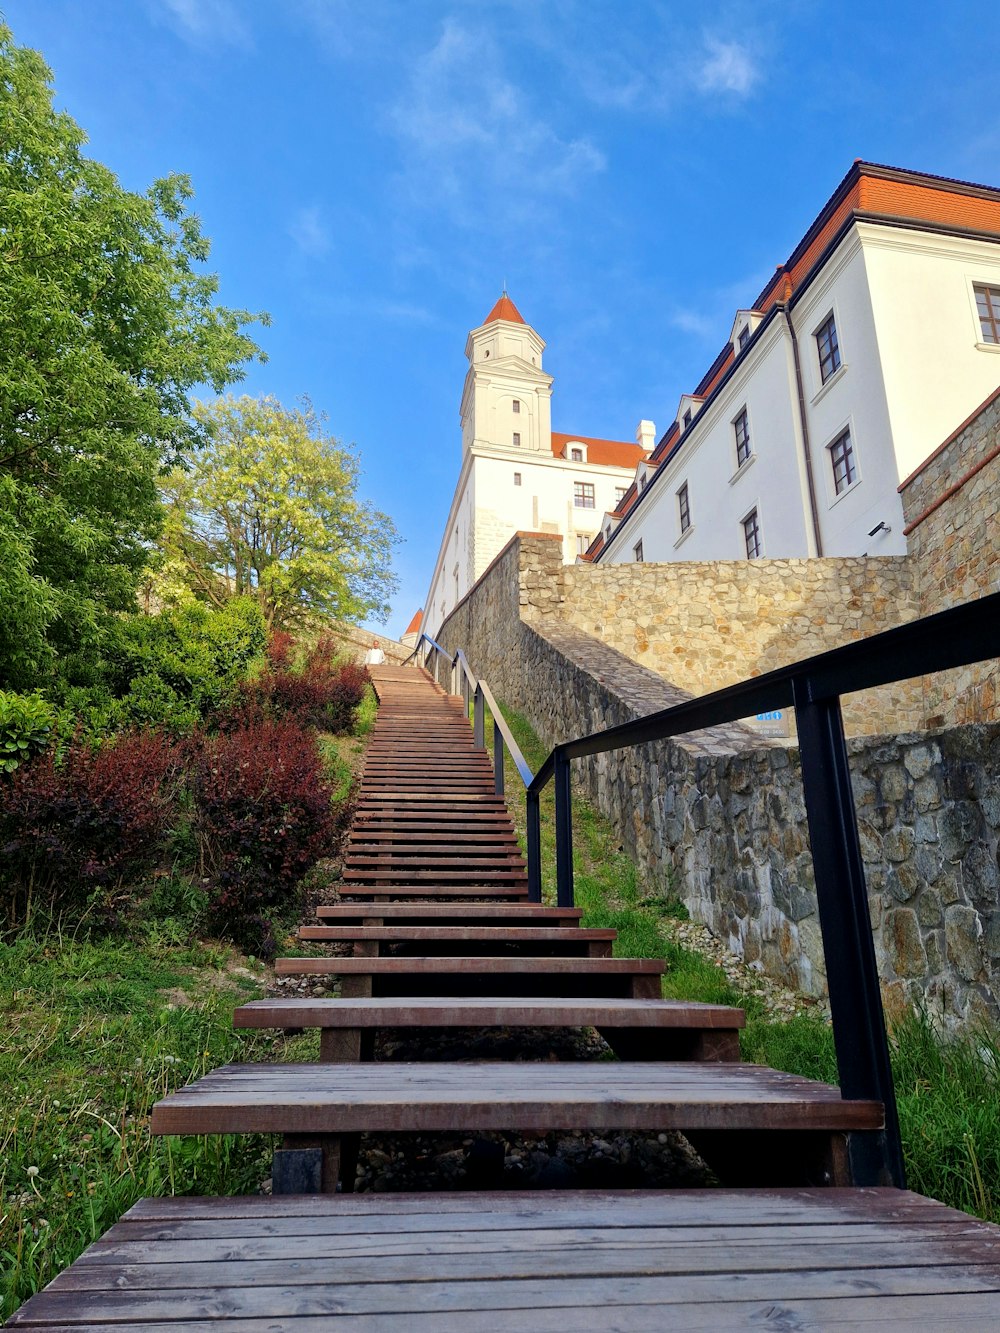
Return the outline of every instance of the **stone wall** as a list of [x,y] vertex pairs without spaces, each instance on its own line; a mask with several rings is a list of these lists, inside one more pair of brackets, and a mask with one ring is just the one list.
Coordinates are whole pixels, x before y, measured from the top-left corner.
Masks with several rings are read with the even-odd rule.
[[[693,694],[700,695],[898,625],[919,615],[912,565],[906,557],[853,558],[579,565],[568,567],[562,581],[561,617]],[[845,727],[849,734],[878,733],[920,726],[924,715],[920,681],[905,682],[844,697]]]
[[[652,890],[679,893],[693,914],[736,952],[805,994],[824,994],[825,971],[797,750],[765,742],[738,723],[661,743],[576,762],[574,775],[609,819]],[[887,738],[856,738],[849,745],[879,967],[890,1009],[921,998],[946,1024],[986,1012],[997,1017],[1000,989],[1000,919],[997,860],[1000,821],[1000,726],[984,726]],[[524,713],[547,745],[654,712],[690,696],[563,618],[559,540],[521,533],[501,553],[441,629],[440,642],[453,651],[460,645],[498,697]]]
[[[901,485],[909,553],[915,569],[921,614],[929,614],[1000,590],[1000,388]],[[925,713],[930,723],[1000,720],[1000,666],[995,662],[941,674],[925,681]]]

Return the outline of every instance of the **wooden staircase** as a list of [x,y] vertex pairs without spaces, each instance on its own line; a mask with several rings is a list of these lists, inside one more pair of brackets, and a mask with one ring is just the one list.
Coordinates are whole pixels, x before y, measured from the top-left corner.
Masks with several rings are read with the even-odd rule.
[[[852,1187],[851,1138],[878,1134],[884,1119],[880,1102],[843,1099],[835,1087],[739,1062],[740,1009],[661,999],[662,961],[613,957],[614,931],[581,928],[579,910],[529,903],[524,862],[485,753],[475,749],[463,706],[419,670],[384,667],[373,670],[380,701],[337,902],[318,909],[319,925],[304,925],[298,935],[350,955],[278,959],[277,972],[337,987],[338,995],[257,1001],[235,1011],[237,1028],[320,1029],[319,1064],[225,1065],[156,1105],[151,1128],[159,1134],[271,1133],[280,1135],[271,1198],[144,1200],[10,1322],[25,1329],[230,1328],[235,1333],[326,1330],[486,1331],[976,1328],[1000,1321],[1000,1230],[902,1190]],[[717,1173],[723,1189],[535,1194],[352,1195],[360,1133],[581,1130],[682,1130]],[[374,1059],[380,1029],[444,1027],[533,1028],[595,1026],[619,1061],[403,1063]]]

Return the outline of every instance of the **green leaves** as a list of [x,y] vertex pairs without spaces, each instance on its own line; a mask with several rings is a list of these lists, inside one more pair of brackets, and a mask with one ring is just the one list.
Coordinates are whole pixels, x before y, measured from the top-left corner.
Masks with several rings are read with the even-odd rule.
[[85,135],[71,118],[53,110],[48,71],[37,53],[15,47],[9,28],[0,23],[0,666],[0,685],[30,688],[45,681],[56,657],[91,658],[111,616],[134,606],[135,590],[162,519],[156,481],[164,467],[176,464],[201,440],[203,431],[191,414],[188,389],[207,382],[218,391],[242,377],[244,362],[261,354],[244,329],[260,317],[216,305],[218,278],[201,270],[209,249],[195,216],[188,212],[191,184],[179,175],[156,181],[144,195],[124,190],[110,170],[82,154]]
[[0,691],[0,774],[11,772],[27,759],[46,747],[55,722],[55,710],[38,695],[19,695]]
[[349,621],[388,614],[387,600],[396,586],[390,570],[391,551],[398,538],[390,519],[356,496],[361,467],[354,452],[323,432],[323,422],[307,402],[300,410],[285,410],[275,399],[243,396],[195,406],[195,416],[210,441],[186,469],[175,468],[167,480],[161,575],[154,585],[158,597],[182,601],[185,590],[220,605],[233,594],[251,595],[261,604],[269,629],[298,624],[317,613]]

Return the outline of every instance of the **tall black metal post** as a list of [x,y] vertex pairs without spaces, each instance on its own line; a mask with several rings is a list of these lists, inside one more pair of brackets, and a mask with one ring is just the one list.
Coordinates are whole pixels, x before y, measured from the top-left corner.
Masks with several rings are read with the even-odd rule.
[[542,898],[540,836],[540,800],[538,792],[529,790],[526,795],[526,827],[527,849],[528,901],[541,904]]
[[561,907],[572,907],[574,903],[572,844],[572,818],[570,761],[561,749],[556,749],[554,756],[557,904]]
[[850,1142],[854,1184],[905,1187],[904,1164],[887,1039],[839,698],[811,699],[808,679],[795,681],[795,710],[805,797],[841,1090],[844,1098],[879,1099],[885,1106],[885,1131],[877,1138],[855,1134]]
[[474,745],[479,749],[485,748],[485,700],[481,686],[477,684],[474,696]]

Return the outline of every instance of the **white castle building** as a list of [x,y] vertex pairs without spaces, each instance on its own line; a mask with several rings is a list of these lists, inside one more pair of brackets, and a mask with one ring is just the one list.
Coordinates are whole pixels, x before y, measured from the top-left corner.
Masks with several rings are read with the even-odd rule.
[[790,256],[751,305],[736,314],[727,343],[694,391],[681,396],[674,421],[648,460],[641,462],[626,494],[601,515],[599,534],[584,559],[600,561],[700,561],[771,557],[893,555],[906,553],[899,485],[1000,383],[1000,190],[857,161]]
[[483,323],[469,334],[465,350],[469,362],[461,402],[462,459],[460,473],[423,612],[422,628],[432,635],[517,530],[561,534],[567,564],[587,550],[598,533],[601,515],[619,505],[632,481],[638,464],[649,455],[656,440],[653,422],[640,421],[635,443],[552,432],[551,425],[552,377],[544,372],[542,361],[545,344],[504,292]]

